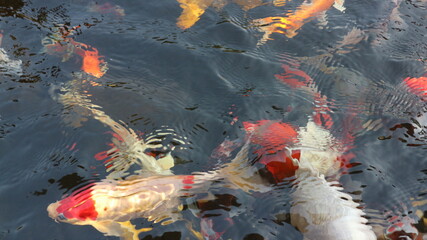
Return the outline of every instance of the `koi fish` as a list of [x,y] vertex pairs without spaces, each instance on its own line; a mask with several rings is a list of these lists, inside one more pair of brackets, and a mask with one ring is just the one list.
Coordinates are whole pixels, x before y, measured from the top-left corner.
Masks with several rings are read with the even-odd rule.
[[75,54],[79,55],[82,59],[82,64],[81,69],[88,74],[98,78],[102,77],[108,69],[107,65],[102,56],[100,56],[97,49],[83,43],[78,42],[68,36],[74,31],[80,27],[78,26],[66,31],[62,28],[58,28],[58,32],[53,34],[53,36],[44,38],[42,41],[43,48],[42,52],[44,52],[50,55],[62,56],[62,60],[63,62],[67,61]]
[[[270,146],[280,146],[279,149],[287,149],[288,155],[275,160],[285,166],[274,169],[275,165],[267,163],[266,167],[277,181],[283,180],[283,176],[295,176],[295,181],[292,194],[291,223],[303,234],[305,239],[377,239],[371,227],[367,225],[367,220],[364,213],[350,195],[343,192],[337,181],[328,181],[327,177],[336,176],[342,168],[353,157],[345,152],[350,148],[339,141],[329,131],[333,123],[329,114],[331,110],[325,105],[326,98],[319,93],[313,79],[301,70],[284,65],[285,74],[275,76],[293,88],[301,89],[312,95],[317,102],[313,108],[314,113],[305,126],[298,129],[280,122],[281,130],[277,125],[275,129],[267,125],[263,127],[257,126],[259,133],[253,134],[261,136],[256,144]],[[275,144],[275,141],[280,141],[280,144]],[[261,156],[260,162],[264,161]]]
[[[136,175],[124,180],[104,180],[94,183],[76,191],[69,196],[57,202],[50,204],[47,209],[49,216],[57,221],[78,225],[91,225],[101,232],[108,236],[117,236],[127,240],[136,240],[141,232],[149,231],[151,228],[136,229],[129,221],[136,218],[144,218],[155,223],[168,224],[181,219],[179,213],[182,208],[180,198],[205,191],[213,181],[224,181],[226,187],[242,189],[246,191],[261,191],[267,188],[263,185],[258,185],[254,181],[257,177],[248,166],[247,151],[248,144],[245,144],[233,160],[223,168],[213,172],[197,173],[190,175],[152,176],[147,177]],[[190,230],[201,240],[200,234]]]
[[[223,8],[226,3],[225,1],[217,0],[177,0],[183,10],[181,14],[177,20],[177,26],[184,30],[192,27],[200,18],[203,15],[207,8],[212,7],[219,9]],[[233,2],[239,5],[246,11],[261,5],[263,4],[262,0],[233,0]]]
[[[265,188],[258,176],[254,176],[254,170],[247,168],[247,147],[243,147],[233,160],[223,168],[213,172],[201,173],[195,173],[191,175],[173,175],[170,169],[173,165],[173,160],[170,155],[158,160],[150,154],[146,154],[146,150],[157,144],[149,142],[154,138],[148,137],[146,141],[140,140],[132,129],[128,129],[112,119],[102,111],[100,106],[93,104],[88,97],[81,92],[81,79],[76,79],[60,89],[62,93],[58,98],[60,102],[66,106],[80,107],[86,110],[86,114],[108,126],[113,130],[116,139],[113,143],[113,147],[110,151],[100,154],[99,159],[103,159],[107,156],[112,157],[105,162],[107,169],[111,174],[103,181],[91,184],[74,192],[70,196],[50,205],[48,209],[49,215],[57,221],[65,222],[77,225],[91,225],[104,234],[111,236],[116,236],[126,239],[138,239],[139,233],[151,230],[146,228],[137,230],[129,221],[135,218],[145,218],[149,221],[160,222],[167,224],[180,219],[180,197],[199,192],[206,192],[205,187],[210,185],[213,180],[217,181],[226,178],[226,185],[233,188],[238,188],[247,191],[260,191]],[[135,175],[124,178],[131,165],[140,166],[141,170]],[[188,227],[199,240],[200,234]]]
[[275,77],[283,83],[293,88],[303,91],[313,97],[314,106],[313,109],[314,113],[313,116],[313,120],[319,125],[325,127],[329,129],[332,127],[333,123],[331,116],[329,114],[333,110],[328,106],[332,104],[331,103],[326,96],[322,95],[319,91],[313,79],[307,74],[298,68],[283,64],[282,66],[285,72],[282,74],[276,74]]
[[[19,60],[14,60],[10,59],[10,58],[5,50],[6,49],[0,48],[0,72],[12,74],[17,75],[21,75],[22,73],[22,60],[18,59]],[[0,45],[1,45],[3,38],[3,34],[0,33]]]
[[296,183],[294,186],[294,192],[292,192],[292,206],[290,211],[291,215],[291,224],[304,234],[304,239],[312,239],[327,240],[331,239],[362,240],[376,240],[377,238],[372,230],[371,226],[366,225],[367,220],[364,216],[364,212],[359,208],[359,204],[353,201],[351,195],[341,192],[342,188],[336,186],[339,182],[330,182],[326,180],[324,175],[320,175],[316,172],[312,172],[312,168],[308,169],[303,169],[300,165],[300,169],[296,172]]
[[95,12],[103,14],[111,14],[117,17],[123,17],[125,16],[125,12],[123,8],[118,5],[113,5],[110,3],[98,4],[95,2],[91,2],[88,8],[88,11],[91,12]]
[[106,72],[107,71],[107,67],[105,62],[99,54],[97,49],[85,44],[76,42],[73,39],[72,44],[76,46],[75,51],[75,53],[81,57],[82,57],[83,61],[81,69],[88,74],[98,78],[102,77]]
[[[109,127],[113,132],[115,137],[113,141],[112,149],[103,153],[110,158],[105,163],[111,178],[122,178],[130,173],[126,171],[133,165],[138,165],[141,169],[139,174],[172,175],[170,168],[174,165],[173,157],[168,154],[161,159],[157,159],[153,156],[146,154],[149,150],[157,147],[155,138],[156,134],[144,140],[139,137],[135,131],[114,120],[103,111],[101,107],[91,102],[88,94],[84,94],[84,90],[81,89],[84,81],[82,74],[77,74],[76,78],[60,88],[61,93],[56,97],[58,101],[68,108],[71,107],[80,109],[79,111],[85,113],[85,117],[91,117]],[[185,144],[181,139],[174,138],[178,145]],[[170,133],[160,133],[157,135],[165,135]]]
[[360,208],[359,204],[352,200],[351,196],[342,192],[336,181],[328,181],[327,177],[334,176],[340,171],[346,148],[335,139],[328,130],[313,121],[309,120],[306,127],[296,128],[288,124],[276,121],[262,120],[255,123],[244,122],[244,129],[251,134],[250,143],[263,147],[255,152],[260,154],[259,162],[265,164],[267,169],[273,176],[276,182],[283,181],[283,177],[295,177],[292,195],[291,224],[297,228],[303,234],[305,239],[376,239],[375,235],[364,216],[365,214]]
[[300,6],[297,10],[292,13],[285,14],[285,17],[268,17],[260,19],[254,20],[254,25],[264,32],[264,35],[258,44],[262,44],[269,40],[271,34],[276,33],[284,34],[287,38],[292,38],[297,35],[297,31],[306,23],[312,20],[312,18],[316,17],[326,11],[333,6],[340,11],[344,11],[345,9],[343,6],[345,0],[314,0],[309,4],[304,4]]
[[364,217],[365,213],[360,209],[359,204],[353,201],[351,196],[345,193],[341,192],[342,188],[337,186],[339,182],[326,180],[328,176],[336,175],[340,169],[340,156],[343,155],[343,149],[328,130],[327,130],[310,120],[305,127],[300,128],[298,132],[298,145],[294,147],[300,150],[300,155],[298,159],[295,159],[298,167],[295,172],[295,183],[293,187],[291,212],[291,224],[301,231],[305,239],[377,239],[370,226],[366,225],[367,219]]

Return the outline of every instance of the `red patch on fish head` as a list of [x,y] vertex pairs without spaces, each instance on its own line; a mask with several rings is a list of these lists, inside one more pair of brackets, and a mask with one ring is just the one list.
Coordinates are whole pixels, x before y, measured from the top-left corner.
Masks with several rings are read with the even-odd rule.
[[295,129],[290,125],[286,123],[276,121],[268,120],[261,120],[255,123],[244,122],[243,124],[245,129],[248,133],[252,133],[251,138],[251,143],[259,145],[263,147],[262,152],[272,153],[283,150],[287,146],[295,142],[297,137],[297,133]]
[[92,198],[92,188],[90,187],[82,191],[78,190],[70,196],[60,201],[58,206],[56,209],[58,216],[62,216],[66,219],[61,219],[61,217],[57,220],[66,221],[79,221],[92,220],[96,220],[98,213],[95,207],[95,202]]
[[102,77],[105,73],[105,72],[102,68],[102,64],[103,66],[104,62],[102,58],[98,53],[97,49],[88,45],[78,42],[74,42],[72,43],[76,46],[75,53],[80,56],[81,56],[83,60],[82,69],[86,73],[98,78]]
[[259,162],[265,165],[268,171],[272,174],[276,181],[280,181],[285,178],[293,176],[298,166],[294,164],[294,160],[299,160],[300,156],[300,151],[293,151],[290,154],[285,148],[296,142],[297,136],[298,135],[294,127],[286,123],[269,120],[261,120],[255,123],[244,122],[243,124],[246,131],[251,134],[250,139],[252,143],[262,147],[254,152],[261,157]]

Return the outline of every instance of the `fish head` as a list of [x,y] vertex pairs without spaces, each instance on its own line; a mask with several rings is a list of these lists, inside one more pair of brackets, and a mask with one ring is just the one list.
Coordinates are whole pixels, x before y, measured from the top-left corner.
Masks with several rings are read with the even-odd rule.
[[289,124],[283,122],[271,120],[261,120],[254,123],[248,122],[243,123],[244,128],[249,135],[250,135],[251,143],[256,144],[262,147],[268,153],[274,153],[277,151],[283,150],[286,147],[291,145],[296,142],[297,138],[297,133],[294,127]]
[[47,209],[49,216],[56,221],[63,222],[80,225],[86,225],[88,221],[93,221],[97,219],[98,213],[95,207],[95,201],[91,198],[92,196],[91,191],[92,193],[91,187],[81,191],[78,190],[71,195],[61,200],[56,202],[49,205]]
[[251,143],[259,146],[260,148],[253,152],[260,156],[259,162],[265,165],[267,169],[273,176],[276,181],[280,181],[285,178],[293,176],[298,168],[296,161],[298,161],[300,157],[300,151],[288,149],[296,143],[298,134],[294,127],[289,124],[279,121],[265,120],[261,120],[255,123],[247,122],[243,123],[245,130],[250,136]]

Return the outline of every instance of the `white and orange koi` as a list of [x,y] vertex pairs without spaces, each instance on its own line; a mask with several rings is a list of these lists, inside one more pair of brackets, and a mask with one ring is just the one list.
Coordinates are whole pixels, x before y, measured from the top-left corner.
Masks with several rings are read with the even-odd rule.
[[284,34],[287,38],[292,38],[297,35],[297,31],[305,24],[326,11],[333,6],[339,10],[344,11],[345,9],[343,5],[345,0],[312,0],[310,4],[305,3],[301,5],[298,9],[291,13],[287,13],[284,17],[276,16],[278,17],[269,17],[258,19],[253,22],[260,30],[264,32],[264,36],[262,38],[259,42],[259,44],[262,44],[269,40],[271,34],[276,33]]
[[[177,26],[182,29],[187,29],[192,27],[200,18],[203,15],[207,8],[212,7],[219,9],[223,8],[226,2],[222,0],[177,0],[180,4],[180,6],[183,10],[181,14],[177,20]],[[233,0],[233,2],[239,5],[246,11],[261,5],[263,4],[262,0]]]

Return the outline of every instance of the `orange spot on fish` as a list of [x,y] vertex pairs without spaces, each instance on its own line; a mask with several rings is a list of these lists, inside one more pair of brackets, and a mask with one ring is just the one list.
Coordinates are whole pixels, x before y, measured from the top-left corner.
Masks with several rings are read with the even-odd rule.
[[76,49],[75,53],[82,57],[83,59],[83,63],[81,69],[85,72],[93,76],[98,78],[102,77],[105,73],[105,70],[102,69],[104,62],[99,54],[97,49],[90,46],[82,43],[74,42],[76,45]]
[[69,150],[74,150],[77,144],[78,143],[73,143]]
[[275,77],[279,80],[293,88],[299,88],[305,86],[307,86],[313,82],[312,78],[303,71],[285,64],[282,65],[282,66],[285,72],[286,73],[280,74],[276,74]]
[[194,176],[192,175],[186,175],[188,176],[184,176],[182,182],[185,184],[194,184]]
[[107,158],[109,155],[107,152],[108,151],[104,151],[100,152],[94,155],[94,157],[96,160],[101,161]]
[[411,92],[419,96],[424,98],[427,97],[427,74],[424,75],[424,76],[417,78],[413,78],[407,77],[409,78],[404,79],[404,82]]

